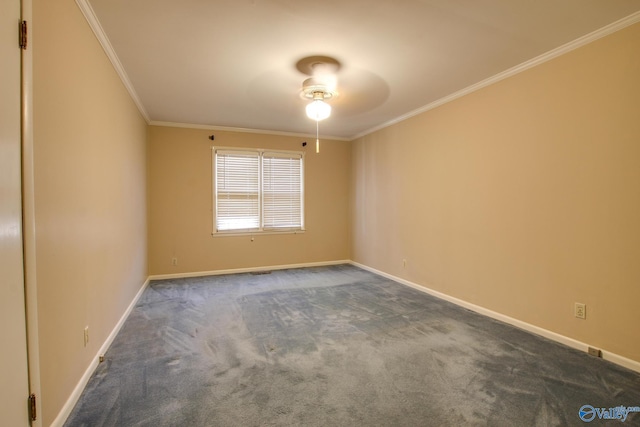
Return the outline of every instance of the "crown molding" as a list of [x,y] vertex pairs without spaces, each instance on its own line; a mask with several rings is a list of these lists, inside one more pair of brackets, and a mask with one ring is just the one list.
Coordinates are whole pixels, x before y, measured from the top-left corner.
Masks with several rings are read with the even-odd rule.
[[483,88],[508,78],[593,42],[599,39],[619,31],[640,21],[640,11],[628,16],[552,50],[481,81],[410,112],[372,128],[352,136],[349,140],[354,140],[399,123],[420,114],[462,97]]
[[92,7],[87,0],[75,0],[77,4],[92,30],[98,40],[121,80],[141,114],[147,123],[150,123],[150,118],[128,77],[128,76],[115,52]]
[[[245,128],[229,127],[208,125],[192,124],[175,122],[155,121],[151,121],[147,123],[152,126],[173,127],[180,128],[210,130],[257,134],[271,135],[306,138],[316,138],[315,134],[294,133],[290,132]],[[324,136],[320,140],[350,141],[351,138]]]

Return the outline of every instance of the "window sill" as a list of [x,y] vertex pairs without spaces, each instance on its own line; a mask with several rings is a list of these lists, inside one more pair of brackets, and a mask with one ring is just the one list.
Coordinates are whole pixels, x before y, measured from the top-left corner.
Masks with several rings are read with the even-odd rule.
[[248,236],[271,235],[296,234],[304,234],[306,230],[289,230],[277,231],[273,230],[265,231],[220,231],[211,233],[212,237],[229,237]]

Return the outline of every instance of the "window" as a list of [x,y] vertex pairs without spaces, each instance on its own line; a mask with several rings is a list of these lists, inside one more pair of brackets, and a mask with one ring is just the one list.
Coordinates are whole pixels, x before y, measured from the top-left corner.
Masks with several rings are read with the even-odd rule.
[[214,233],[233,232],[288,232],[304,230],[303,193],[303,154],[298,152],[258,150],[228,149],[213,149],[214,191]]

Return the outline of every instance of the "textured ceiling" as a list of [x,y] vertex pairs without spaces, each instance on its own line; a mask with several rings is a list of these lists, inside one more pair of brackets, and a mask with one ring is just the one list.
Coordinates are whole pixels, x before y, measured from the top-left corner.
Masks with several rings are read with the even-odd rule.
[[302,83],[307,77],[296,64],[303,58],[320,54],[334,58],[341,64],[336,74],[339,95],[330,101],[333,116],[320,123],[321,135],[349,139],[398,120],[487,79],[617,22],[639,21],[640,1],[634,0],[328,0],[78,0],[79,4],[95,14],[94,30],[105,35],[142,110],[151,122],[166,122],[307,134],[315,133],[315,123],[304,115],[306,102],[300,95]]

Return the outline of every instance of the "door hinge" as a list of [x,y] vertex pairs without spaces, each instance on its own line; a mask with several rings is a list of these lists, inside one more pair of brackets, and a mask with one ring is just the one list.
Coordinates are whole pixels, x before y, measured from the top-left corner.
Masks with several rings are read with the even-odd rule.
[[31,421],[36,421],[37,419],[36,399],[36,395],[35,394],[31,394],[28,399],[29,407],[29,414]]
[[27,21],[21,21],[19,24],[19,47],[24,50],[28,49],[27,48],[27,43],[28,37],[27,39],[28,34]]

